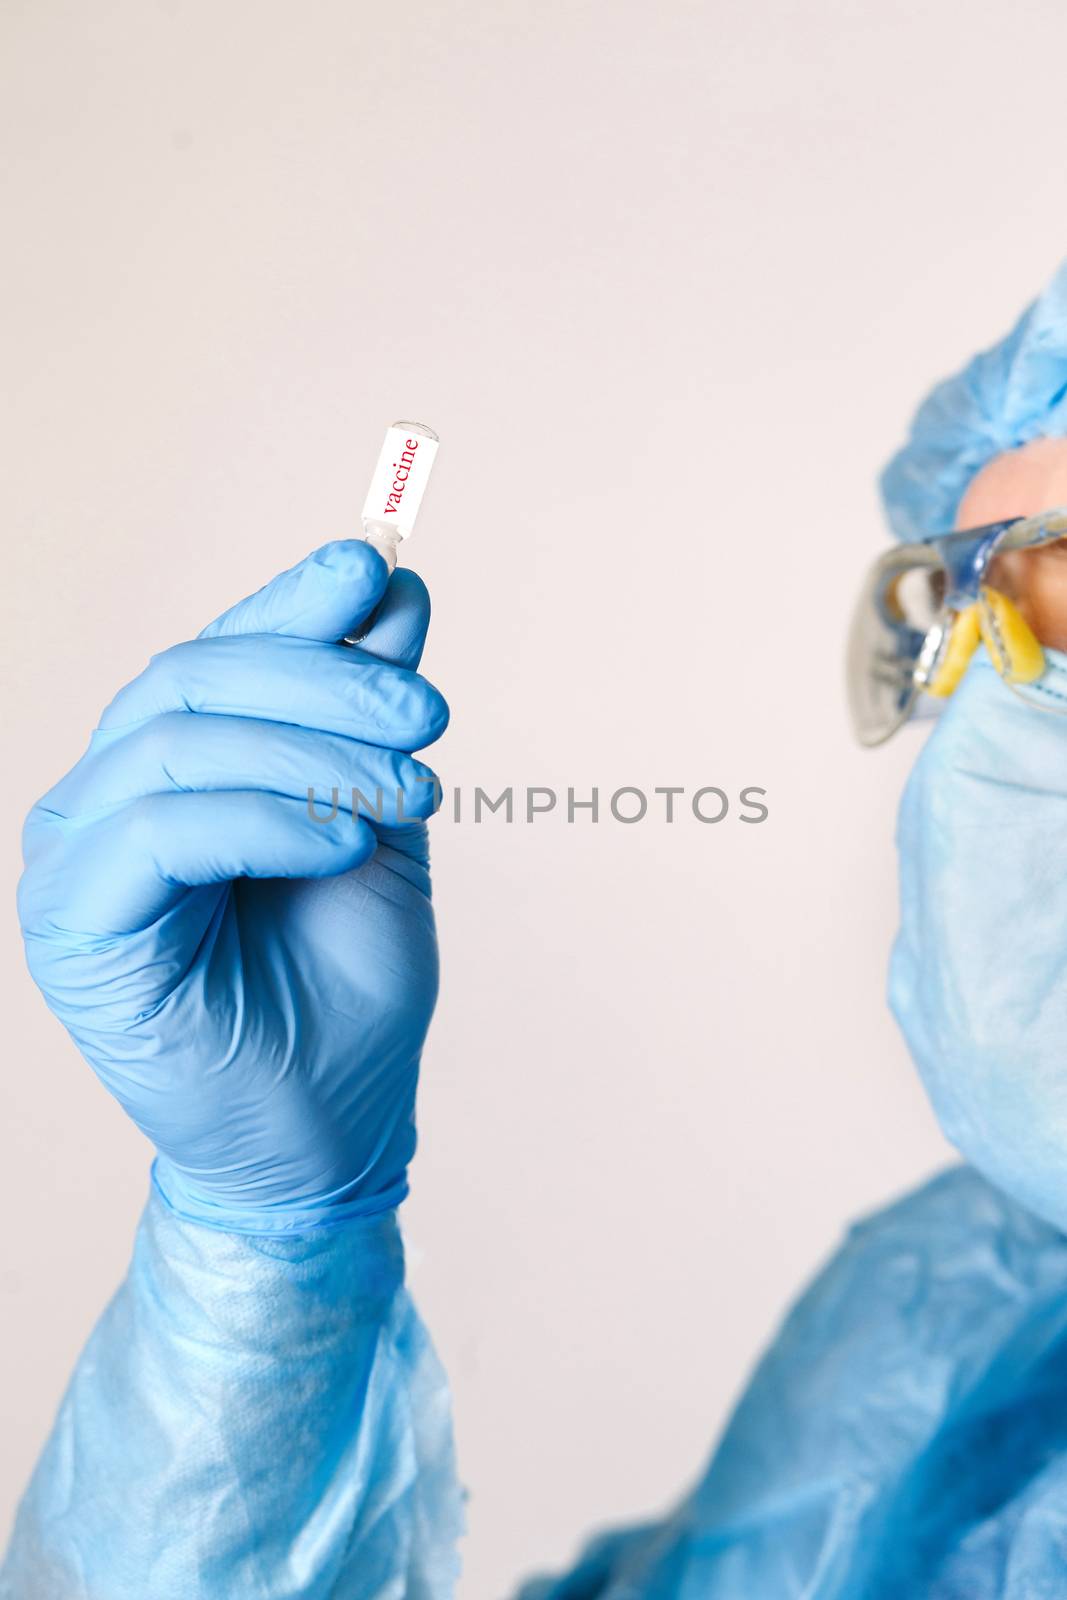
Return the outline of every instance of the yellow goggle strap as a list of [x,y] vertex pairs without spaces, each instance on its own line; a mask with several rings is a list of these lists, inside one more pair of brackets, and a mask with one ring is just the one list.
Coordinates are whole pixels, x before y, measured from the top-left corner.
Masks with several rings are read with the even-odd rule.
[[928,694],[941,698],[950,696],[956,689],[978,645],[980,637],[979,606],[976,602],[955,615],[933,673],[924,686]]
[[1031,683],[1045,671],[1045,659],[1041,645],[1013,603],[998,591],[983,586],[980,600],[956,614],[934,672],[925,687],[927,693],[942,698],[950,696],[958,685],[981,638],[998,673],[1009,683]]
[[1031,683],[1042,675],[1046,666],[1044,653],[1038,640],[1013,603],[995,589],[984,587],[981,591],[979,624],[981,637],[998,672],[1009,683]]

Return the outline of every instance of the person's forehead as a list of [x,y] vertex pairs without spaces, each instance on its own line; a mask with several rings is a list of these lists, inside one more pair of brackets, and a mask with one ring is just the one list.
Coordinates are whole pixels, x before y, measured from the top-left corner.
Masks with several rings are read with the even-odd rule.
[[958,528],[976,527],[1018,516],[1031,516],[1051,508],[1067,504],[1067,437],[1043,437],[996,456],[979,470],[971,480],[960,501],[955,521]]

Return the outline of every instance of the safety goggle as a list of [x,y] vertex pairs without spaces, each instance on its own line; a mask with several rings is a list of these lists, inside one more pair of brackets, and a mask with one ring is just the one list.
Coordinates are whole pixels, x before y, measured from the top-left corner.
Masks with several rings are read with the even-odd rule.
[[1036,548],[1067,537],[1067,508],[950,533],[925,543],[898,546],[882,555],[867,575],[852,621],[847,648],[848,695],[854,730],[860,743],[869,747],[884,742],[910,717],[921,693],[943,700],[955,690],[980,640],[984,643],[998,672],[1011,686],[1045,710],[1054,708],[1034,691],[1026,692],[1045,672],[1045,658],[1040,644],[1011,600],[982,581],[993,557],[1005,551]]

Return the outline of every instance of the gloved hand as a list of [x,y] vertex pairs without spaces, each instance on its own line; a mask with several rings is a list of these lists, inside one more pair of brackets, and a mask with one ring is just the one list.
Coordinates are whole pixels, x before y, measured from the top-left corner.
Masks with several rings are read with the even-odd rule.
[[[420,1054],[437,993],[437,959],[424,820],[436,805],[433,774],[408,754],[441,736],[449,713],[440,693],[416,674],[430,614],[426,589],[411,571],[389,575],[382,559],[361,541],[328,544],[212,623],[197,639],[162,652],[108,706],[82,760],[35,807],[27,823],[20,914],[32,976],[102,1081],[157,1148],[156,1182],[179,1214],[233,1231],[294,1229],[391,1208],[403,1198],[414,1142],[414,1100]],[[336,643],[379,604],[383,606],[360,649]],[[352,819],[352,789],[361,792],[363,816]],[[309,816],[308,787],[315,788],[317,821]],[[333,787],[340,791],[337,815],[329,818]]]

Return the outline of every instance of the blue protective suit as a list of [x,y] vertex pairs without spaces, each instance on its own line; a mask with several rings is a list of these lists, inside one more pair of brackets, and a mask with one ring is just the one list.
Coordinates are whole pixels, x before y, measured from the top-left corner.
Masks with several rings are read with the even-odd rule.
[[[893,953],[889,997],[945,1132],[973,1166],[950,1173],[858,1227],[792,1313],[753,1378],[703,1478],[673,1514],[644,1528],[623,1530],[594,1542],[570,1577],[528,1585],[522,1600],[969,1600],[1051,1600],[1067,1594],[1067,1236],[1067,1067],[1067,715],[1039,711],[1012,694],[981,650],[926,743],[907,787],[900,814],[901,929]],[[949,531],[971,477],[992,458],[1035,437],[1067,433],[1067,265],[1003,341],[935,389],[881,480],[889,519],[899,538],[918,539]],[[1067,712],[1067,658],[1049,650],[1037,697]]]
[[[130,1274],[85,1351],[22,1507],[0,1583],[1,1599],[395,1600],[451,1594],[461,1516],[444,1380],[405,1292],[395,1216],[412,1150],[415,1078],[437,978],[423,826],[430,775],[409,756],[444,727],[441,698],[415,674],[428,611],[417,579],[395,577],[364,650],[347,654],[332,643],[380,601],[385,571],[357,545],[330,546],[153,666],[110,707],[83,763],[40,804],[28,829],[22,912],[33,974],[93,1066],[161,1152]],[[1067,1166],[1066,1028],[1067,900],[1058,856],[1067,853],[1067,722],[1023,705],[979,658],[922,752],[901,811],[902,925],[893,960],[892,1003],[947,1131],[970,1162],[859,1226],[794,1310],[757,1370],[703,1478],[670,1516],[597,1539],[569,1576],[530,1583],[523,1600],[1042,1600],[1067,1593]],[[883,481],[893,525],[906,536],[944,530],[972,474],[998,451],[1060,426],[1067,385],[1067,280],[1062,273],[1004,343],[936,392]],[[383,812],[359,823],[313,823],[301,813],[306,782],[390,791]],[[1067,661],[1051,658],[1048,692],[1056,695]]]
[[520,1600],[851,1600],[1043,1600],[1064,1594],[1067,1581],[1067,1239],[966,1168],[960,1167],[853,1229],[845,1244],[798,1303],[758,1367],[703,1478],[672,1514],[647,1526],[609,1534],[594,1542],[568,1578],[529,1583]]

